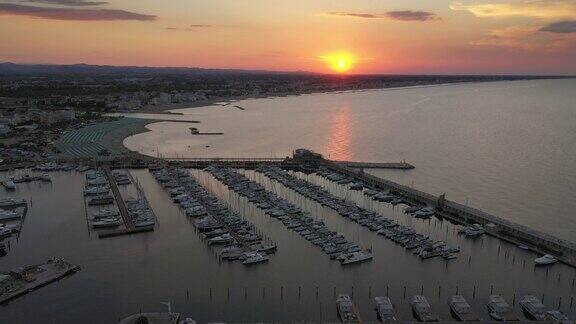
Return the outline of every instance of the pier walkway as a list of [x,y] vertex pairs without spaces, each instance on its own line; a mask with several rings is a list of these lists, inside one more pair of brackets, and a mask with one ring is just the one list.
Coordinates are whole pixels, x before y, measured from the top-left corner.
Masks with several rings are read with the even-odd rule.
[[118,186],[109,167],[105,167],[104,170],[107,179],[111,189],[116,201],[119,211],[123,219],[125,226],[127,230],[134,230],[135,226],[125,204],[124,200],[119,191]]
[[386,169],[391,169],[408,170],[416,168],[409,163],[403,162],[363,162],[341,161],[334,161],[334,163],[347,167],[352,168],[363,168]]

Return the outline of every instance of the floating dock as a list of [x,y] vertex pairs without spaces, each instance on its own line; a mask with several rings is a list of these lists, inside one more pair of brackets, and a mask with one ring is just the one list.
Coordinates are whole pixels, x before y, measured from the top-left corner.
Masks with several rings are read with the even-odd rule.
[[52,259],[43,264],[17,268],[4,274],[0,275],[0,303],[4,303],[23,295],[43,286],[76,272],[80,270],[80,267],[61,259]]

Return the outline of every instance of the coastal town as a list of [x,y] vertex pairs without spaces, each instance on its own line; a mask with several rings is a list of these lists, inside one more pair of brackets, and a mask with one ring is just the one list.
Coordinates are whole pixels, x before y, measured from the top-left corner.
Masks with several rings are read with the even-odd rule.
[[[353,91],[401,87],[427,86],[450,83],[487,82],[510,80],[535,79],[540,77],[512,76],[352,76],[344,78],[308,73],[281,73],[226,70],[97,67],[85,66],[31,66],[2,63],[0,67],[0,166],[34,160],[66,156],[66,133],[91,126],[98,133],[116,131],[127,126],[122,121],[113,127],[104,126],[102,132],[97,125],[119,120],[106,115],[112,113],[141,112],[162,112],[169,109],[198,106],[206,106],[221,102],[250,98],[285,96],[321,92]],[[128,153],[118,144],[100,140],[97,147],[89,150],[82,156],[95,158]],[[127,123],[136,126],[133,130],[143,129],[143,123]],[[127,131],[124,136],[134,135],[132,131]]]

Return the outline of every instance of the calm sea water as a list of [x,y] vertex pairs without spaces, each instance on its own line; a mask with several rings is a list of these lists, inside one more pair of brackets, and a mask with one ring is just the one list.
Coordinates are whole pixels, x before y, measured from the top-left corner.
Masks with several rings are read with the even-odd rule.
[[[247,100],[235,103],[247,110],[236,109],[231,106],[185,109],[177,110],[186,115],[174,117],[180,119],[200,120],[202,124],[192,125],[182,123],[162,122],[148,126],[153,131],[128,138],[125,143],[129,148],[152,156],[187,157],[219,156],[223,157],[284,156],[301,147],[315,150],[332,159],[362,161],[408,161],[416,166],[415,170],[403,172],[380,170],[372,173],[435,194],[446,193],[448,198],[488,211],[502,217],[572,241],[576,230],[576,177],[574,171],[576,164],[576,79],[467,84],[333,94],[319,94],[269,99]],[[203,131],[225,132],[224,136],[193,136],[188,130],[191,125]]]
[[[268,263],[248,268],[238,263],[219,262],[214,248],[208,247],[195,231],[191,221],[170,200],[168,195],[146,170],[130,170],[140,183],[159,220],[155,232],[101,240],[87,226],[83,194],[84,175],[76,172],[53,173],[53,184],[39,183],[19,184],[15,192],[0,191],[2,195],[23,197],[32,201],[21,235],[12,241],[9,253],[0,259],[0,270],[42,262],[53,256],[63,257],[82,267],[81,271],[57,283],[49,285],[0,307],[0,323],[36,323],[40,317],[47,323],[113,323],[122,317],[140,311],[165,311],[160,302],[171,301],[175,310],[200,321],[254,322],[259,321],[336,321],[335,294],[352,293],[364,321],[376,321],[371,297],[389,294],[404,321],[412,319],[409,302],[414,294],[424,293],[442,319],[451,319],[446,299],[456,292],[464,295],[483,319],[488,319],[484,303],[491,291],[501,294],[521,312],[517,302],[524,294],[537,294],[551,308],[558,308],[576,318],[576,305],[571,304],[575,291],[575,269],[559,264],[546,268],[534,268],[533,261],[536,255],[487,236],[473,241],[456,234],[456,226],[434,219],[423,221],[404,215],[400,209],[372,201],[357,193],[313,175],[300,175],[312,182],[324,185],[333,193],[413,227],[419,232],[462,248],[459,258],[448,262],[438,258],[423,261],[401,247],[274,182],[247,170],[246,175],[303,208],[361,245],[373,247],[374,258],[372,262],[346,267],[332,261],[316,247],[262,212],[202,171],[192,169],[193,176],[278,244],[278,251]],[[501,100],[510,100],[503,92],[519,92],[538,100],[545,96],[531,95],[539,91],[559,98],[548,103],[567,101],[575,86],[567,81],[484,84],[259,100],[240,102],[246,111],[229,108],[189,110],[193,118],[201,119],[200,130],[225,131],[225,136],[197,137],[188,134],[185,124],[163,123],[151,126],[155,131],[129,139],[127,144],[150,148],[193,155],[209,144],[207,155],[265,155],[265,147],[277,147],[277,155],[286,154],[294,147],[311,147],[335,158],[357,160],[407,160],[416,164],[417,169],[409,172],[385,172],[385,176],[411,182],[422,188],[448,191],[450,197],[465,197],[468,192],[473,205],[483,196],[490,210],[505,208],[516,212],[500,216],[541,224],[552,233],[570,225],[570,219],[562,221],[553,208],[569,213],[571,174],[562,162],[529,164],[526,158],[538,150],[553,151],[550,145],[516,147],[493,161],[480,154],[472,159],[472,151],[492,152],[491,157],[497,157],[506,140],[494,140],[482,145],[491,131],[480,131],[480,124],[489,125],[488,112],[469,109],[473,97],[478,96],[476,106],[489,101],[492,93],[500,94]],[[503,137],[516,143],[533,139],[526,127],[536,131],[538,127],[526,125],[527,115],[522,123],[493,118],[494,122],[513,127]],[[552,118],[540,110],[557,110],[566,114],[552,130],[552,138],[540,140],[552,143],[570,128],[569,103],[564,108],[532,107],[533,115]],[[462,109],[452,108],[452,114],[442,113],[449,105],[438,104],[434,109],[405,96],[412,91],[428,93],[428,102],[450,102],[449,92],[462,103]],[[523,190],[533,193],[524,197],[517,188],[535,180],[548,184],[548,190],[529,186]],[[458,113],[468,126],[442,120],[437,114],[447,117]],[[507,173],[511,170],[529,168],[526,178]],[[456,143],[470,143],[449,154],[447,147],[456,147]],[[556,180],[564,184],[562,190],[552,195]],[[552,197],[560,203],[536,208]],[[124,196],[134,195],[133,187],[122,191]],[[574,149],[573,144],[563,140],[565,150]],[[297,112],[314,111],[306,118]],[[320,97],[333,101],[321,105]],[[537,208],[543,208],[547,213],[537,214]],[[518,205],[531,213],[520,213]],[[487,110],[497,109],[487,103]],[[369,128],[375,133],[369,139]],[[375,97],[383,102],[378,107]],[[472,133],[464,137],[466,128]]]

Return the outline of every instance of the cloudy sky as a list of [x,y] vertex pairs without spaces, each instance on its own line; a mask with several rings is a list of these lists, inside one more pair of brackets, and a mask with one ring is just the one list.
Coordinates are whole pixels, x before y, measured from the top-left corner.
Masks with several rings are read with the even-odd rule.
[[356,61],[355,73],[484,73],[576,74],[576,0],[289,0],[93,0],[0,0],[0,61],[24,63],[83,63],[116,65],[183,66],[280,70],[300,70],[328,72],[327,64],[322,58],[336,52],[344,52],[354,56]]

